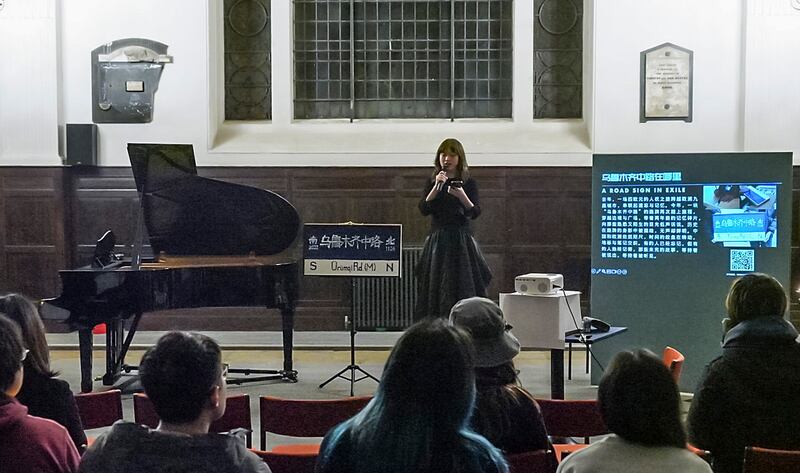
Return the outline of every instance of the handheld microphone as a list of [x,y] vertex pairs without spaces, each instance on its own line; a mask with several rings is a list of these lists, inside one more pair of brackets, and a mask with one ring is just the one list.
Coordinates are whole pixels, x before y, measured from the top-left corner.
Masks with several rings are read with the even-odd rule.
[[437,191],[441,191],[443,189],[444,183],[445,182],[439,181],[438,180],[435,186]]

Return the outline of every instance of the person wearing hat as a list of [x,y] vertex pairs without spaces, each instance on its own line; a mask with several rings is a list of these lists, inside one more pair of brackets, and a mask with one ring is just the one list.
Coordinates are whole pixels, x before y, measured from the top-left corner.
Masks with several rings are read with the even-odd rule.
[[520,385],[512,359],[520,352],[520,342],[510,331],[511,326],[507,324],[499,306],[487,298],[473,297],[457,302],[451,309],[450,322],[471,334],[476,354],[475,363],[477,396],[471,423],[474,430],[487,438],[494,445],[508,454],[551,448],[540,410],[531,393]]

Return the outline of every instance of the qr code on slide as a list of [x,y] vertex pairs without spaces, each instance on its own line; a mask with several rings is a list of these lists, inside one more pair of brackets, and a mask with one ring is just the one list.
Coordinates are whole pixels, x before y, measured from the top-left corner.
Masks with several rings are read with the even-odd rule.
[[755,251],[753,250],[730,250],[730,271],[741,272],[751,272],[755,271],[754,267]]

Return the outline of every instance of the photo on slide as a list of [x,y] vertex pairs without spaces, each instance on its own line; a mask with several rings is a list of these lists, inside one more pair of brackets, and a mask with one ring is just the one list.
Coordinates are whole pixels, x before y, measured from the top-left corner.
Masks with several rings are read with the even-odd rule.
[[778,224],[776,210],[777,186],[773,184],[740,184],[707,185],[703,186],[703,206],[711,215],[709,220],[711,227],[710,232],[711,242],[725,247],[758,248],[773,248],[777,246],[777,234]]

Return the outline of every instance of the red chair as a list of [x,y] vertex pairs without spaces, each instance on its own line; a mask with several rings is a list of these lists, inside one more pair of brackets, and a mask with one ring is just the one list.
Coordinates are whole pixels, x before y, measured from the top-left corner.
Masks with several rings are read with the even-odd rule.
[[589,437],[611,433],[603,421],[597,400],[573,400],[537,399],[548,434],[554,437],[583,437],[585,443],[589,443]]
[[85,430],[110,426],[115,422],[123,418],[121,398],[121,391],[116,389],[100,392],[79,393],[74,396],[83,427]]
[[553,456],[553,452],[546,450],[535,450],[537,451],[526,452],[506,455],[506,459],[509,466],[509,473],[554,473],[557,466]]
[[711,465],[713,464],[713,457],[710,451],[698,448],[691,444],[687,442],[687,449],[691,452],[697,455],[706,462]]
[[267,451],[250,449],[257,455],[268,465],[272,473],[314,473],[317,457],[317,453],[279,453],[271,451]]
[[669,346],[668,346],[663,350],[662,360],[665,366],[668,368],[674,379],[676,384],[678,384],[681,376],[682,367],[686,357],[677,350]]
[[560,463],[570,454],[580,450],[589,446],[588,444],[553,444],[554,451],[557,462]]
[[[266,436],[267,432],[281,435],[297,437],[322,437],[333,427],[357,414],[370,401],[372,397],[351,397],[333,400],[299,400],[285,399],[263,395],[260,399],[260,418],[261,450],[267,450]],[[319,451],[319,443],[303,444],[281,445],[270,450],[275,453],[303,453],[316,455]]]
[[[237,428],[243,428],[247,430],[247,446],[252,447],[252,426],[250,404],[250,399],[248,394],[236,394],[227,396],[225,413],[221,418],[212,423],[209,429],[210,432],[227,432]],[[133,399],[134,403],[134,421],[138,424],[147,426],[151,428],[156,428],[160,420],[152,403],[146,395],[142,393],[135,393]]]
[[800,451],[793,451],[769,449],[751,446],[746,446],[744,456],[743,473],[796,473],[800,471]]

